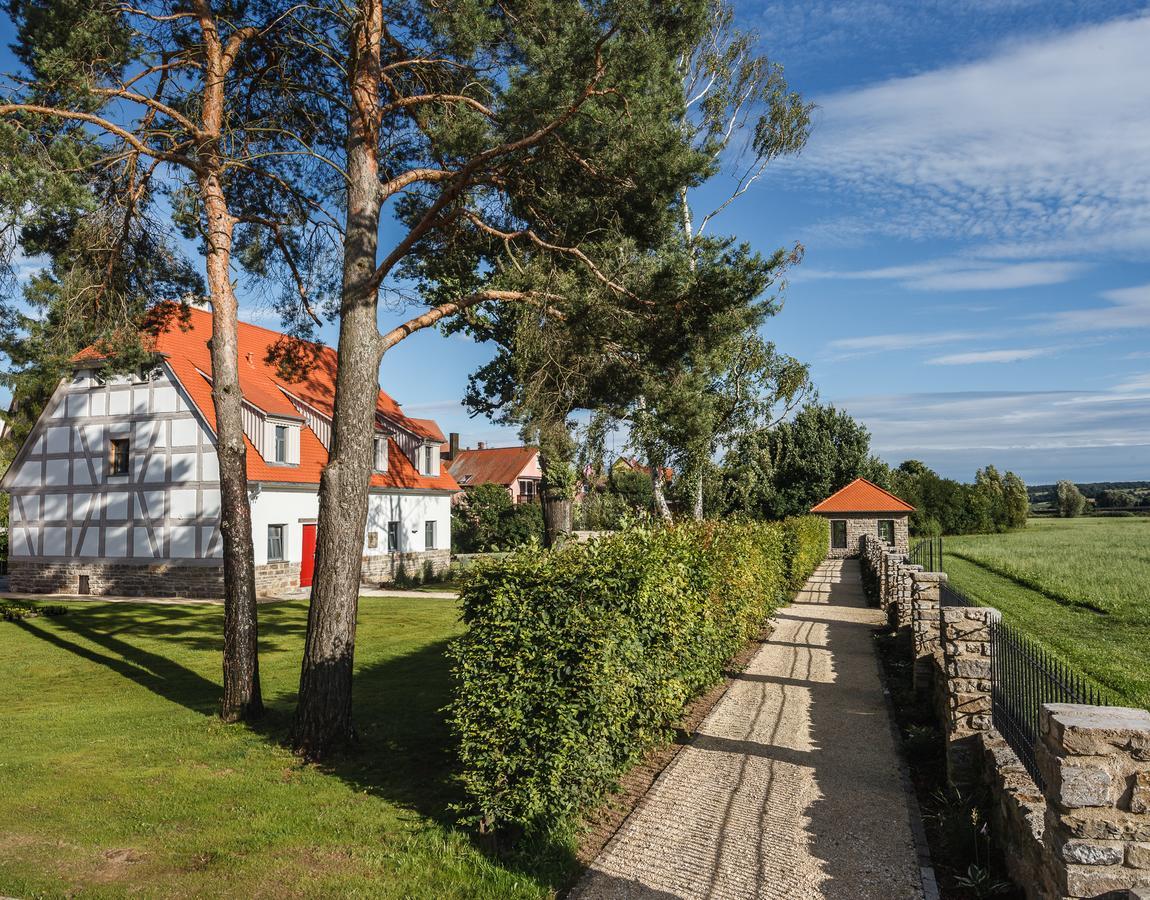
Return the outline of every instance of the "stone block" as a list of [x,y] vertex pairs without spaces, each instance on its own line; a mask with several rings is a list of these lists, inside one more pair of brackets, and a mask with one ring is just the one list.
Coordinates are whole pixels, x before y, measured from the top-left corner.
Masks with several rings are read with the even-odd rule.
[[1047,704],[1042,711],[1042,732],[1052,748],[1060,748],[1067,755],[1093,755],[1108,754],[1118,750],[1130,753],[1150,750],[1150,711],[1130,708],[1086,706],[1070,704]]
[[1135,886],[1139,878],[1138,871],[1122,866],[1102,867],[1073,865],[1067,867],[1059,881],[1058,888],[1066,898],[1099,898],[1113,894],[1121,895]]
[[1143,814],[1150,813],[1150,772],[1137,772],[1134,776],[1129,805],[1130,811],[1137,814]]
[[1130,867],[1140,869],[1150,869],[1150,843],[1144,842],[1132,843],[1126,845],[1125,864]]
[[1063,759],[1057,760],[1053,768],[1054,778],[1050,786],[1054,800],[1066,809],[1074,809],[1086,807],[1108,807],[1114,805],[1115,779],[1107,767],[1094,760],[1084,764]]
[[1124,864],[1124,845],[1120,843],[1101,843],[1078,840],[1070,840],[1063,843],[1060,849],[1060,855],[1063,861],[1070,864],[1094,866],[1118,866]]

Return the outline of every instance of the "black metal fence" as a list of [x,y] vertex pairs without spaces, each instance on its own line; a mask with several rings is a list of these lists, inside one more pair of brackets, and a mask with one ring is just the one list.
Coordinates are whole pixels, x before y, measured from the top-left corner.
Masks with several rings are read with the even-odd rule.
[[928,571],[942,571],[942,536],[921,539],[912,545],[909,556],[912,564],[922,566]]
[[1098,705],[1112,705],[1114,699],[1062,662],[1048,653],[1015,628],[998,621],[991,624],[992,718],[994,726],[1015,751],[1039,787],[1046,786],[1036,763],[1036,746],[1039,739],[1039,716],[1042,705],[1048,703],[1068,703]]
[[945,607],[950,606],[977,606],[977,603],[962,592],[948,583],[943,583],[940,587],[940,604]]

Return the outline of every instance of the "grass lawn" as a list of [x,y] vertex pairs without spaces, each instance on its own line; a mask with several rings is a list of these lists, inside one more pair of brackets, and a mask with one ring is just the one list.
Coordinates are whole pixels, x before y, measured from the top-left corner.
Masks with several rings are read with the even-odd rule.
[[1150,518],[1083,518],[1074,520],[1032,519],[1025,530],[999,535],[981,535],[944,538],[945,568],[955,585],[980,603],[1000,608],[1006,620],[1018,625],[1049,649],[1133,706],[1150,706]]
[[531,871],[489,857],[452,824],[447,806],[458,797],[450,777],[449,737],[440,710],[450,697],[445,645],[460,629],[456,604],[445,600],[366,598],[361,602],[357,641],[356,718],[361,740],[356,750],[325,769],[300,764],[282,745],[294,703],[307,607],[299,601],[261,607],[261,669],[269,716],[256,728],[223,725],[214,715],[220,691],[221,608],[71,603],[66,615],[0,623],[0,681],[4,686],[0,735],[0,895],[166,896],[484,898],[546,898],[575,870],[569,846],[535,848]]

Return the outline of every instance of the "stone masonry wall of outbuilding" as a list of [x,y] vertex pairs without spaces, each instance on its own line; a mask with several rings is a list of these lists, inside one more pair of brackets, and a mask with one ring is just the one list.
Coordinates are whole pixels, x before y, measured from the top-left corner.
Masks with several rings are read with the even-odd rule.
[[909,553],[909,516],[905,513],[820,513],[827,521],[846,520],[846,548],[829,548],[828,558],[836,559],[840,558],[857,557],[861,554],[863,537],[867,535],[878,538],[878,520],[894,520],[894,545],[889,548],[904,554]]

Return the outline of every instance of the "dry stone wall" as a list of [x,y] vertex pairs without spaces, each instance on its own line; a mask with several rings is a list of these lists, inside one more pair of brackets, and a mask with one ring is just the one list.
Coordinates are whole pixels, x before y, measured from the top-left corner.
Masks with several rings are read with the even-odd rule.
[[876,538],[868,537],[862,539],[861,556],[868,579],[893,626],[910,628],[915,657],[914,684],[922,697],[934,693],[936,709],[946,732],[948,778],[954,784],[969,791],[981,783],[989,796],[991,827],[1015,882],[1031,900],[1105,898],[1112,900],[1150,900],[1150,711],[1065,704],[1043,705],[1037,760],[1047,788],[1041,790],[993,722],[992,628],[1001,615],[992,607],[942,606],[943,572],[926,572]]

